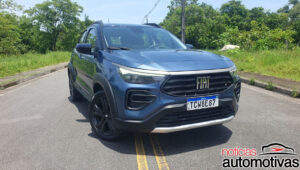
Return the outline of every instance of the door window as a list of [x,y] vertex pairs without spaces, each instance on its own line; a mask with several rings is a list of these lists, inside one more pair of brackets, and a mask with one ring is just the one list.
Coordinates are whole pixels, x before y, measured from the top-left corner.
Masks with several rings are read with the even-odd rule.
[[96,42],[96,30],[93,28],[91,29],[90,30],[87,37],[86,42],[86,43],[91,44],[92,48],[91,47],[91,52],[94,53],[95,52]]

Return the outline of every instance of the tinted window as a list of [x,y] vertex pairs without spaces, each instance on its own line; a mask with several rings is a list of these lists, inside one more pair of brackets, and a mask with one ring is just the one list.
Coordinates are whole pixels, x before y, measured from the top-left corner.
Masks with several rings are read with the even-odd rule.
[[111,47],[124,47],[132,49],[144,49],[142,50],[151,49],[156,49],[154,50],[161,49],[185,49],[186,47],[177,38],[167,31],[163,29],[153,27],[137,26],[106,26],[104,29],[104,34],[105,40],[108,46]]
[[92,45],[92,47],[91,52],[95,52],[96,42],[96,30],[94,29],[90,29],[90,30],[87,37],[86,42],[87,43]]

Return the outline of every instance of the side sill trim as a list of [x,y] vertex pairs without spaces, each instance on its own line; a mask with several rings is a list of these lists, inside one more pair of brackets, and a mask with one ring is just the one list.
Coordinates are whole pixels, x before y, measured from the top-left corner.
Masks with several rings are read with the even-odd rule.
[[208,121],[197,123],[185,125],[183,125],[172,127],[157,127],[152,130],[151,133],[170,133],[180,131],[192,129],[197,128],[213,125],[221,124],[229,121],[233,119],[234,117],[235,116],[231,116],[226,118],[214,120]]

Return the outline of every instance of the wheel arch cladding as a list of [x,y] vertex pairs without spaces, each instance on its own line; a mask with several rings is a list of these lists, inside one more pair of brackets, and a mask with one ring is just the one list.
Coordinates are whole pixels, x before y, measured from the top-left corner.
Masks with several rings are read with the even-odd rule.
[[109,104],[112,114],[113,119],[118,114],[117,107],[115,102],[115,98],[111,87],[109,83],[105,78],[103,75],[97,74],[95,76],[93,88],[94,93],[92,98],[92,102],[96,96],[100,94],[99,92],[102,91],[104,91],[105,94],[109,103]]

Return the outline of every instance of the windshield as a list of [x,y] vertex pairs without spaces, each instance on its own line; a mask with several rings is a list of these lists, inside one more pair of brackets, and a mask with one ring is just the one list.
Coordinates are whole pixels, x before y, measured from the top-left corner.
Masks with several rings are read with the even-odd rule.
[[131,26],[106,26],[103,31],[105,40],[108,47],[119,48],[125,48],[137,50],[148,50],[171,49],[186,49],[185,45],[173,35],[167,31],[163,29],[153,27]]

